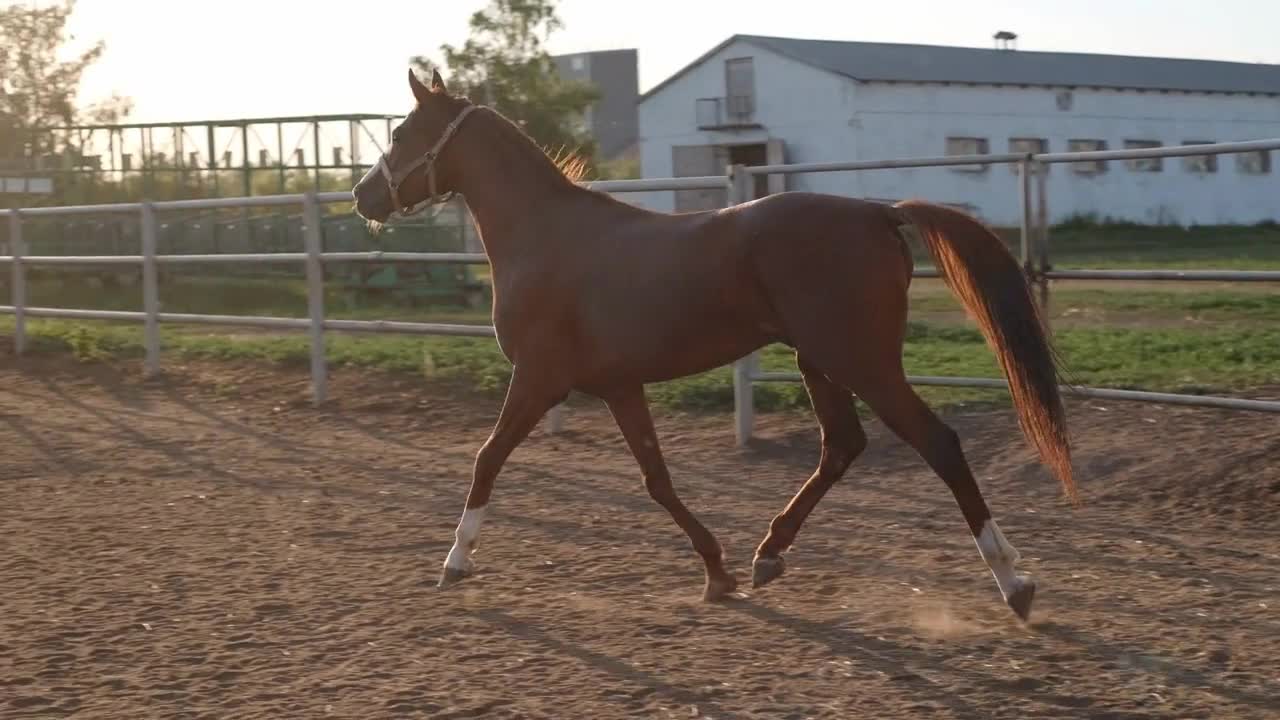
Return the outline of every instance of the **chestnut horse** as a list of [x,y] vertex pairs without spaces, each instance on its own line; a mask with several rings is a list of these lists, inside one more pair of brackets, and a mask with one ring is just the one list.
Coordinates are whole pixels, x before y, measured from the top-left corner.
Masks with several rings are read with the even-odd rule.
[[997,527],[968,466],[956,433],[933,413],[907,382],[902,360],[912,263],[906,237],[919,235],[947,283],[976,321],[1003,368],[1024,434],[1075,501],[1064,412],[1058,392],[1058,368],[1019,264],[993,233],[968,215],[921,200],[887,204],[806,192],[783,192],[725,209],[674,214],[648,211],[582,186],[509,119],[448,91],[438,72],[426,85],[409,71],[415,106],[393,133],[390,148],[353,190],[357,213],[375,225],[456,192],[465,197],[493,272],[493,323],[500,349],[513,365],[508,392],[492,433],[477,453],[469,493],[438,584],[447,588],[473,572],[472,558],[496,477],[509,456],[547,412],[575,390],[604,400],[641,470],[646,490],[686,534],[705,565],[704,599],[721,599],[738,587],[717,539],[684,505],[672,485],[646,400],[645,386],[726,365],[770,343],[792,347],[822,434],[819,467],[771,523],[753,558],[753,587],[760,587],[783,574],[783,557],[809,514],[865,447],[867,441],[854,404],[859,397],[900,437],[914,448],[950,489],[1005,602],[1025,621],[1036,584],[1013,569],[1019,554]]

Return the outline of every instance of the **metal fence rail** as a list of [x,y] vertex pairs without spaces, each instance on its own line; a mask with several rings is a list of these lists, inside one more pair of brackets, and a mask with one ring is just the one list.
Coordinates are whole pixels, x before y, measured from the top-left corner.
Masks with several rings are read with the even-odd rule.
[[[323,268],[325,262],[405,262],[485,264],[489,261],[483,253],[322,252],[320,205],[352,202],[350,192],[312,193],[2,210],[9,222],[10,254],[0,260],[11,265],[11,305],[0,306],[0,312],[15,316],[14,347],[19,354],[26,350],[25,319],[31,317],[126,321],[144,324],[145,372],[154,374],[160,367],[160,323],[195,324],[306,330],[310,336],[311,387],[314,404],[326,400],[327,372],[324,353],[324,331],[391,333],[461,337],[495,337],[493,326],[325,318]],[[816,173],[983,164],[1017,164],[1021,205],[1020,252],[1025,272],[1047,302],[1049,280],[1183,280],[1266,282],[1280,281],[1280,271],[1182,270],[1053,270],[1049,265],[1045,179],[1039,164],[1280,150],[1280,139],[1253,141],[1145,149],[1043,154],[1019,153],[912,158],[876,161],[809,163],[731,167],[726,176],[712,176],[587,182],[588,188],[617,193],[726,188],[729,206],[751,199],[754,175]],[[158,265],[209,263],[303,263],[306,273],[308,316],[304,318],[168,313],[159,311]],[[203,254],[159,254],[156,250],[157,211],[286,206],[302,204],[304,252]],[[38,265],[141,265],[144,309],[140,312],[34,307],[26,305],[26,267]],[[106,213],[138,213],[141,220],[141,255],[52,256],[26,255],[22,237],[23,217],[84,215]],[[1280,412],[1280,402],[1100,388],[1063,387],[1067,394],[1098,398],[1272,412]],[[754,423],[753,384],[759,382],[799,382],[799,373],[761,372],[758,352],[734,362],[735,433],[739,444],[749,441]],[[909,376],[911,384],[1006,389],[1008,384],[1000,378]],[[912,272],[914,277],[939,277],[935,268],[921,267]],[[563,421],[558,407],[548,415],[553,433]]]
[[[475,264],[487,263],[487,256],[482,253],[427,253],[370,251],[366,252],[339,252],[321,253],[321,260],[333,262],[413,262]],[[281,253],[161,254],[155,255],[155,261],[161,264],[249,263],[273,263],[288,264],[306,261],[307,253]],[[28,266],[49,265],[99,265],[114,264],[135,265],[144,262],[145,256],[139,255],[68,256],[25,256],[20,260]],[[12,261],[11,257],[0,256],[0,262]]]
[[1074,269],[1072,270],[1045,270],[1040,276],[1047,279],[1137,280],[1208,281],[1252,282],[1271,282],[1280,281],[1280,271],[1193,270],[1106,270]]
[[[14,347],[21,354],[27,346],[26,317],[140,322],[144,325],[145,373],[152,374],[160,370],[160,323],[253,327],[308,331],[310,338],[311,391],[313,403],[320,404],[326,399],[327,371],[324,354],[324,331],[413,334],[458,337],[495,337],[494,327],[486,325],[333,319],[324,317],[323,262],[411,262],[465,264],[487,264],[488,258],[482,253],[352,252],[322,252],[320,230],[321,204],[350,203],[353,197],[347,192],[313,193],[1,210],[9,221],[10,255],[0,257],[0,263],[10,263],[12,304],[0,306],[0,312],[15,316]],[[169,313],[159,311],[158,265],[202,264],[211,263],[303,263],[306,270],[308,318]],[[159,254],[156,250],[157,211],[282,206],[303,205],[305,252],[201,254]],[[27,306],[26,301],[26,267],[70,265],[142,265],[143,311],[115,311]],[[26,255],[22,234],[24,217],[133,213],[140,214],[142,253],[137,255],[54,256]],[[592,189],[619,193],[690,189],[725,188],[726,176],[712,176],[646,180],[602,181],[583,183]],[[551,431],[559,431],[562,421],[561,407],[549,413]]]
[[[1129,390],[1062,385],[1058,388],[1065,394],[1083,397],[1129,401],[1141,401],[1157,403],[1269,412],[1280,412],[1280,402],[1275,401]],[[1008,389],[1008,384],[1005,380],[992,378],[974,378],[939,376],[922,376],[908,375],[907,380],[912,386],[971,387],[997,389]],[[772,372],[756,372],[753,376],[754,382],[800,382],[800,373]]]

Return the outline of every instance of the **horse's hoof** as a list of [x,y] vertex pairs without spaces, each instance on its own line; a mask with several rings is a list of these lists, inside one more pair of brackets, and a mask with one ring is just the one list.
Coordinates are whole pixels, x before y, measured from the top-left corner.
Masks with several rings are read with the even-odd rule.
[[1009,606],[1023,622],[1027,622],[1029,617],[1033,598],[1036,590],[1036,585],[1033,581],[1027,580],[1013,593],[1008,597],[1006,601]]
[[707,582],[703,595],[703,600],[709,602],[721,600],[735,592],[738,584],[736,579],[732,574],[727,574],[721,578],[708,578]]
[[445,567],[437,584],[438,589],[444,589],[453,585],[470,576],[472,572],[467,570],[449,567]]
[[781,576],[785,570],[785,563],[782,556],[760,556],[753,561],[753,576],[752,580],[753,588],[759,588]]

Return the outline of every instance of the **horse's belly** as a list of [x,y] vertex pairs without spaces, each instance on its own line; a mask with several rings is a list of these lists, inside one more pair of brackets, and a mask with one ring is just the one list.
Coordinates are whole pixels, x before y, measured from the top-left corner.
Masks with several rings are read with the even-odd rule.
[[624,378],[628,381],[647,384],[680,378],[719,368],[777,339],[775,330],[766,322],[752,322],[739,319],[710,319],[704,323],[692,322],[658,328],[650,334],[637,327],[629,332],[621,326],[612,345],[601,354],[609,360],[598,369],[601,379]]

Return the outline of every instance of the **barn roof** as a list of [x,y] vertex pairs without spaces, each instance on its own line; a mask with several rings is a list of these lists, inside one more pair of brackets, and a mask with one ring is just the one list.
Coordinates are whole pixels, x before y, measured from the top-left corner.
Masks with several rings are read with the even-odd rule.
[[861,81],[904,82],[932,82],[1113,88],[1199,92],[1280,94],[1280,65],[1187,59],[1058,52],[1026,51],[910,44],[803,39],[750,35],[734,35],[641,96],[645,99],[731,43],[741,40],[814,67]]

